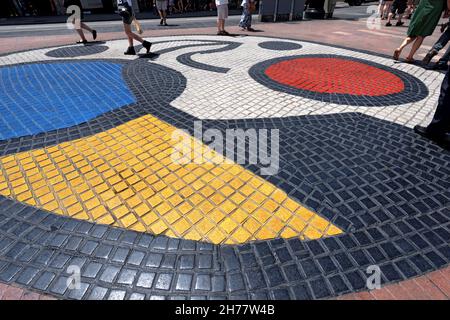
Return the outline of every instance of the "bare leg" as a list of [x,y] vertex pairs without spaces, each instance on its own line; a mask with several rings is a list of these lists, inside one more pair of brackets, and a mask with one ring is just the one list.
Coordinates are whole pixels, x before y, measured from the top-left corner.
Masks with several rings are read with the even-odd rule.
[[410,53],[406,59],[408,60],[406,61],[412,61],[414,60],[414,56],[415,54],[422,44],[424,40],[424,37],[420,36],[418,36],[413,44],[412,48],[411,49]]
[[159,15],[161,19],[161,20],[164,24],[166,23],[167,15],[165,10],[161,10],[159,11]]
[[93,30],[86,24],[82,22],[81,21],[80,26],[81,28],[88,31],[92,33]]
[[391,22],[392,17],[393,15],[391,11],[388,15],[388,16],[386,24],[390,24]]
[[79,21],[79,25],[77,25],[77,21],[75,18],[72,22],[76,31],[80,37],[81,41],[85,42],[86,41],[87,41],[83,31],[82,29],[82,25],[83,23]]
[[391,6],[392,2],[390,1],[388,2],[386,2],[384,9],[384,14],[387,15],[390,11]]
[[225,20],[223,19],[218,19],[217,22],[218,31],[220,32],[224,32],[225,30]]
[[380,3],[378,7],[378,14],[380,18],[383,17],[384,11],[383,12],[384,6]]
[[416,39],[416,37],[407,37],[403,42],[399,48],[401,52],[407,45],[408,45]]
[[132,32],[131,27],[132,26],[124,23],[124,29],[128,39],[129,45],[129,47],[132,47],[133,45],[133,40],[135,40],[139,42],[143,43],[144,41],[140,36]]
[[85,37],[84,33],[82,29],[76,29],[76,30],[80,37],[82,41],[87,41]]
[[397,60],[398,60],[403,49],[413,41],[417,38],[415,37],[408,37],[402,42],[401,46],[394,51],[394,59]]
[[222,20],[221,26],[223,31],[225,31],[225,20]]

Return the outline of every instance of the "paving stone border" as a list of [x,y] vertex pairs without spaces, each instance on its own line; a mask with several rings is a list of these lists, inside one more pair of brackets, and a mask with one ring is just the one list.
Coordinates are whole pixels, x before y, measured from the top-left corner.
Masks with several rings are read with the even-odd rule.
[[[0,202],[0,281],[17,284],[64,298],[187,299],[292,299],[325,298],[365,289],[366,266],[378,264],[383,272],[383,283],[395,282],[445,267],[450,262],[450,169],[450,154],[402,126],[356,113],[331,115],[244,120],[204,120],[204,128],[212,127],[222,130],[229,128],[280,128],[280,173],[266,179],[284,190],[292,197],[325,217],[346,231],[342,236],[306,242],[297,239],[262,241],[239,246],[219,246],[133,232],[62,217],[3,198]],[[186,80],[180,72],[142,60],[124,62],[124,77],[138,102],[103,115],[81,125],[34,136],[2,141],[0,147],[2,155],[48,146],[100,132],[149,113],[179,128],[192,130],[195,118],[170,106],[170,102],[183,92]],[[82,290],[67,291],[65,285],[68,265],[80,265],[82,272]],[[258,166],[247,165],[248,170],[259,172]]]

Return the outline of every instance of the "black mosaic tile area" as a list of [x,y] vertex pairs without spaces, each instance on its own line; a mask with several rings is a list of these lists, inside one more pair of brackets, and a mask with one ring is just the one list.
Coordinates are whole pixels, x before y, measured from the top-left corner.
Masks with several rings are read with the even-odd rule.
[[291,42],[283,41],[266,41],[258,44],[258,46],[264,49],[272,50],[277,51],[281,51],[298,50],[302,48],[303,47],[299,44]]
[[50,57],[59,58],[70,58],[87,56],[101,53],[107,51],[110,47],[103,45],[95,45],[91,44],[89,45],[71,46],[55,49],[47,52],[46,55]]

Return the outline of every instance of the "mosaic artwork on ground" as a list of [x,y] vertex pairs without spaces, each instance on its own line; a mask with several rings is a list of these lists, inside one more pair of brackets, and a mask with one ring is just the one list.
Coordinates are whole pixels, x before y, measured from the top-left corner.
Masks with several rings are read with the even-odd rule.
[[[86,46],[71,46],[36,50],[0,57],[1,97],[0,134],[0,281],[62,298],[77,299],[321,299],[366,289],[367,267],[380,266],[382,284],[401,281],[447,266],[450,260],[450,153],[413,133],[412,126],[429,122],[436,106],[442,74],[367,53],[306,42],[258,37],[236,37],[185,36],[153,38],[156,58],[123,56],[124,39]],[[262,163],[239,163],[235,160],[178,163],[171,158],[177,145],[172,136],[180,129],[188,133],[189,145],[200,145],[198,152],[208,160],[227,157],[195,137],[194,126],[201,121],[203,130],[213,129],[225,136],[229,130],[279,130],[278,169],[273,175],[262,175]],[[80,269],[81,281],[77,289],[67,289],[70,265]]]

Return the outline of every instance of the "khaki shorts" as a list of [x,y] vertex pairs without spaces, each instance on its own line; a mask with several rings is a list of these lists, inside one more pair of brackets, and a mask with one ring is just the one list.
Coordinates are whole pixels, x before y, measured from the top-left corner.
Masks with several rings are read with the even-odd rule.
[[168,8],[168,4],[167,0],[156,0],[156,7],[158,11],[166,11]]
[[223,4],[225,5],[218,5],[217,8],[218,19],[223,20],[227,19],[228,17],[228,4]]

